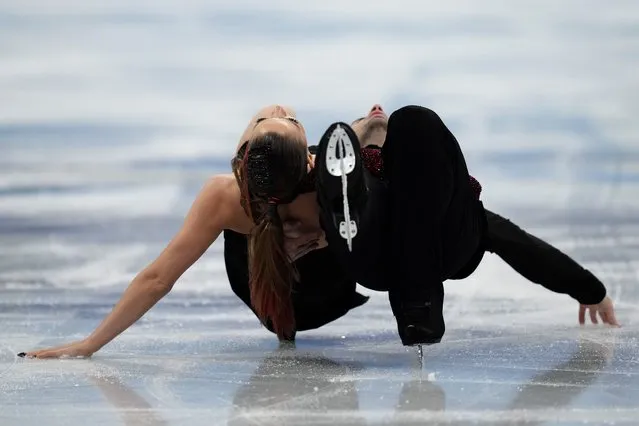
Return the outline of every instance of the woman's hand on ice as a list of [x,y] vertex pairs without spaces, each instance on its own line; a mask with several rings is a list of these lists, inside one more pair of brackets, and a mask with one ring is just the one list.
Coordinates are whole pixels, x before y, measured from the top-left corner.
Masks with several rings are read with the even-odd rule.
[[17,355],[21,357],[45,359],[46,358],[88,358],[95,352],[86,341],[82,340],[61,346],[23,353]]
[[616,319],[615,312],[612,300],[607,295],[599,304],[591,305],[585,305],[581,304],[579,310],[579,324],[584,325],[586,321],[585,317],[587,309],[589,312],[590,318],[593,324],[598,324],[598,320],[597,316],[599,316],[604,324],[619,327],[620,325]]

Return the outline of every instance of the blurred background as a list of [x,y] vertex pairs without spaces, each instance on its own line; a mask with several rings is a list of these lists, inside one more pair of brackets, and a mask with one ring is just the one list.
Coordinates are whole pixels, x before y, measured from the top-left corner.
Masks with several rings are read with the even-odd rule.
[[[313,144],[332,121],[356,119],[377,102],[388,112],[410,103],[434,108],[458,138],[472,174],[482,183],[484,204],[570,253],[604,280],[632,325],[639,296],[636,283],[639,240],[639,4],[633,0],[563,0],[349,1],[163,0],[148,1],[0,0],[0,324],[6,331],[2,355],[9,366],[15,352],[81,337],[93,329],[135,274],[158,254],[180,225],[196,193],[211,174],[230,172],[230,159],[243,127],[260,106],[277,103],[295,107]],[[180,281],[166,303],[120,342],[131,350],[145,337],[160,340],[161,328],[193,330],[193,321],[239,322],[261,339],[271,338],[230,293],[218,242]],[[451,291],[465,303],[453,305],[456,314],[470,308],[479,295],[510,303],[527,297],[540,310],[518,317],[512,308],[508,317],[485,319],[482,325],[507,322],[576,324],[576,306],[525,282],[513,272],[488,260],[474,277]],[[340,322],[325,331],[329,334],[353,329],[350,322]],[[386,318],[368,326],[391,332],[394,324]],[[225,299],[228,307],[214,313],[206,302]],[[21,389],[15,374],[4,386],[13,392]],[[479,320],[461,316],[456,324],[476,326]],[[383,306],[385,296],[375,296],[371,306]],[[200,310],[184,310],[184,306],[203,303]],[[183,304],[169,315],[169,307],[178,302]]]

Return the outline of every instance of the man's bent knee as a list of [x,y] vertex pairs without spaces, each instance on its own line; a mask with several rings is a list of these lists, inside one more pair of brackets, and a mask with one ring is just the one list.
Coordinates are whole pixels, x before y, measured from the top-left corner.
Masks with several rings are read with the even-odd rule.
[[418,153],[426,155],[431,155],[437,152],[443,154],[445,143],[441,143],[449,138],[449,132],[440,117],[433,110],[420,106],[410,105],[399,109],[391,114],[388,123],[388,133],[387,140],[391,139],[392,151],[398,149],[408,155],[415,155]]
[[397,125],[414,127],[415,126],[419,127],[426,126],[443,126],[443,121],[436,112],[426,107],[414,105],[407,105],[395,111],[390,115],[388,123],[389,127],[393,125]]

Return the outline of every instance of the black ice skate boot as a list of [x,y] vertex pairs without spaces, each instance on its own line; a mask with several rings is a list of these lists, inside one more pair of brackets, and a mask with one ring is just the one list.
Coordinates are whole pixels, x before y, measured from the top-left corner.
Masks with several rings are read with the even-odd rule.
[[396,318],[399,335],[403,345],[408,346],[436,344],[440,342],[445,332],[445,324],[443,316],[443,308],[444,292],[443,283],[436,283],[427,292],[418,292],[419,294],[408,294],[400,291],[404,289],[390,289],[389,294],[389,299],[393,313]]
[[317,171],[317,183],[318,201],[325,216],[330,216],[330,223],[346,242],[349,251],[352,251],[353,238],[357,235],[360,209],[364,206],[367,196],[367,190],[358,138],[348,124],[341,122],[331,124],[320,140],[315,161],[315,167]]

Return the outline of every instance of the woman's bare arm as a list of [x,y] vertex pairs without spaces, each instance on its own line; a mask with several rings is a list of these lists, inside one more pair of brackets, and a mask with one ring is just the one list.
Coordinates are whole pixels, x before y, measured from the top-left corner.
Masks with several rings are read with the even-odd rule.
[[91,335],[82,341],[59,347],[26,353],[28,357],[47,358],[54,358],[62,356],[89,356],[104,346],[133,324],[170,291],[177,280],[188,268],[196,262],[227,226],[229,221],[233,195],[229,188],[229,180],[224,177],[215,177],[207,183],[194,202],[180,230],[158,257],[135,277],[113,309]]

